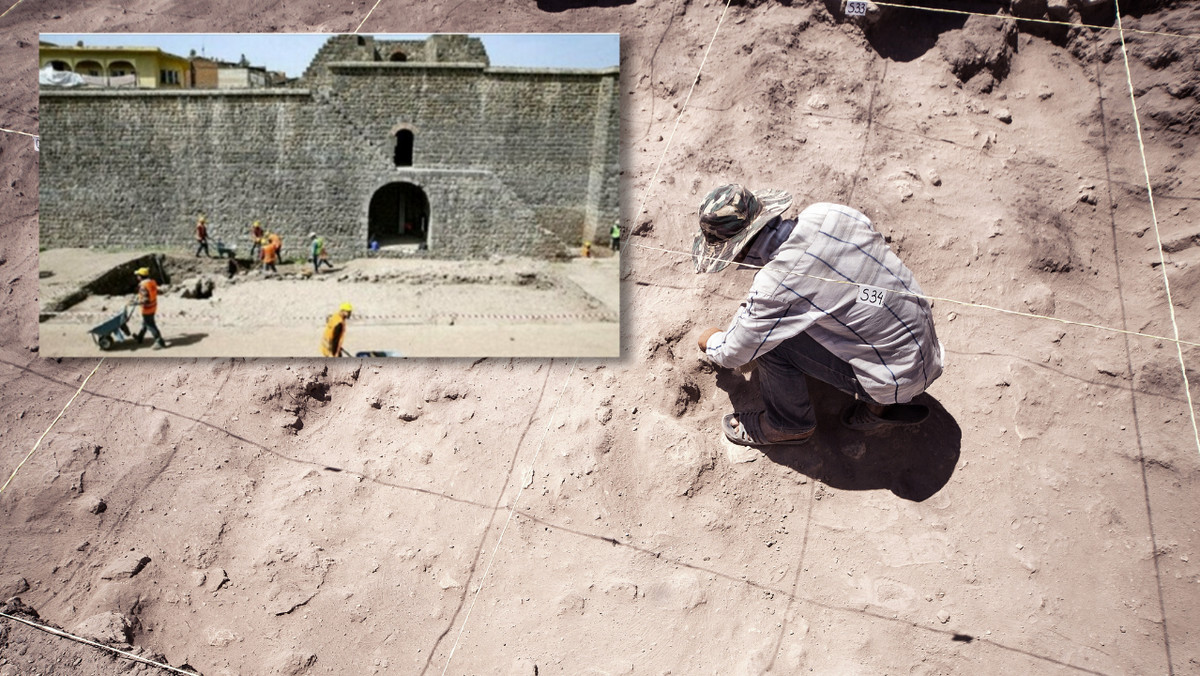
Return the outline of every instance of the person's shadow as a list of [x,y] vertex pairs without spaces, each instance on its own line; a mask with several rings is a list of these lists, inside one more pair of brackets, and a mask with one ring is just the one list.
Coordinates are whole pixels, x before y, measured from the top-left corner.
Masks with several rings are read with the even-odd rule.
[[206,333],[188,333],[186,334],[179,334],[175,336],[164,336],[168,343],[168,346],[183,346],[192,345],[200,342],[209,335]]
[[[814,436],[802,444],[769,446],[758,449],[769,459],[835,488],[850,490],[888,489],[900,498],[919,502],[933,496],[948,482],[954,471],[960,455],[962,432],[956,421],[937,400],[927,394],[920,395],[911,402],[927,405],[931,411],[929,417],[919,425],[889,428],[873,432],[860,432],[845,428],[840,421],[841,413],[854,402],[854,398],[810,377],[808,383],[818,422],[818,430]],[[717,385],[727,392],[736,411],[762,410],[756,372],[748,380],[729,371],[718,370]]]
[[[208,333],[193,333],[173,335],[164,333],[163,337],[169,347],[153,351],[154,356],[170,356],[170,347],[192,345],[198,343],[207,337]],[[135,339],[127,339],[116,343],[106,350],[102,350],[105,353],[112,353],[125,352],[135,354],[149,355],[153,346],[153,336],[147,336],[144,342],[139,344]]]

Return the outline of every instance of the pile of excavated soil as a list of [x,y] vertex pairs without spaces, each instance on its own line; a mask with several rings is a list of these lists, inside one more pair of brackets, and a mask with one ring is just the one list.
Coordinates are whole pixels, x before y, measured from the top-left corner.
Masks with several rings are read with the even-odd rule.
[[[1200,673],[1200,536],[1197,531],[1200,459],[1180,357],[1195,391],[1199,350],[1170,339],[1198,342],[1197,75],[1194,39],[1200,7],[1172,1],[1134,3],[1123,17],[1128,65],[1117,32],[997,25],[998,20],[875,7],[875,24],[841,21],[836,2],[715,2],[540,0],[536,3],[293,3],[252,9],[222,1],[148,0],[117,6],[53,1],[20,3],[7,14],[0,61],[11,82],[0,94],[7,127],[36,131],[34,53],[38,31],[384,31],[407,25],[450,32],[615,31],[622,33],[622,159],[627,248],[622,256],[622,355],[619,359],[245,360],[105,360],[0,497],[0,584],[53,624],[71,629],[94,617],[123,617],[133,646],[211,676],[226,674],[691,674]],[[695,276],[688,255],[700,200],[716,184],[792,190],[798,207],[816,199],[848,203],[867,214],[931,295],[949,366],[924,399],[934,413],[922,427],[894,434],[855,435],[837,424],[846,396],[815,386],[820,429],[810,443],[761,453],[723,442],[719,417],[758,405],[756,376],[716,369],[699,359],[697,333],[728,322],[749,285],[749,271]],[[0,468],[16,468],[100,360],[46,360],[37,355],[36,156],[26,136],[0,136],[0,178],[9,189],[0,235],[0,273],[10,289],[2,311]],[[954,3],[993,14],[1000,4],[1039,17],[1098,15],[1108,2]],[[43,674],[81,673],[55,658],[76,648],[58,639],[28,644]],[[0,674],[26,669],[3,650]],[[22,628],[2,619],[11,646]]]

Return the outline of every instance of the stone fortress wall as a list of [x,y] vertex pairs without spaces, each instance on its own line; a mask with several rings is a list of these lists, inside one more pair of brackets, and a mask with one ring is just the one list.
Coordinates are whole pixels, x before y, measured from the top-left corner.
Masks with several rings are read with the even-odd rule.
[[420,220],[426,255],[444,258],[479,257],[493,254],[550,257],[566,254],[583,240],[603,241],[619,211],[619,122],[617,69],[579,71],[490,67],[481,41],[461,35],[433,36],[424,41],[386,42],[355,35],[332,36],[294,87],[235,91],[42,91],[40,98],[40,244],[44,247],[89,246],[128,248],[190,245],[197,213],[205,212],[214,235],[245,249],[250,223],[256,219],[283,236],[288,257],[305,249],[308,231],[322,232],[334,244],[365,249],[369,238],[396,219]]

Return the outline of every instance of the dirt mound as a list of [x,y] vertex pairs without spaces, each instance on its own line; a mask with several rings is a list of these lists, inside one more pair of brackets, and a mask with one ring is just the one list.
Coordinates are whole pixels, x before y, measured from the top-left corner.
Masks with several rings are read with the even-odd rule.
[[972,91],[983,93],[991,92],[997,82],[1007,76],[1016,43],[1017,31],[1015,22],[999,21],[989,17],[971,16],[961,30],[944,34],[939,40],[939,46],[954,75],[961,81],[968,84]]

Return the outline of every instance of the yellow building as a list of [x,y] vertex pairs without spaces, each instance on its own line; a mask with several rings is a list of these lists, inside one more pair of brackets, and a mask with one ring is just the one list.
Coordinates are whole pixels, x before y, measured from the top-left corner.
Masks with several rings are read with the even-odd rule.
[[188,88],[192,87],[190,63],[188,59],[168,53],[157,47],[117,46],[60,46],[42,41],[39,45],[39,70],[50,64],[57,71],[73,72],[83,77],[85,84],[104,87],[132,87],[148,89],[163,88]]

